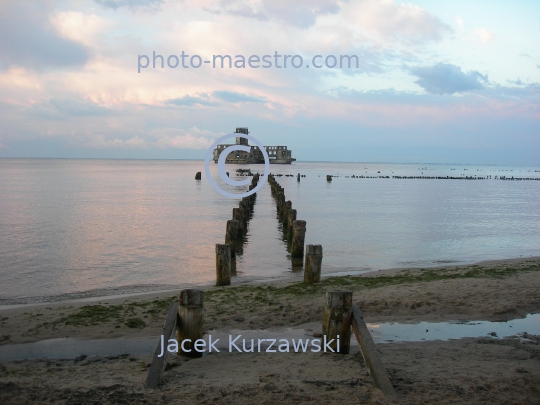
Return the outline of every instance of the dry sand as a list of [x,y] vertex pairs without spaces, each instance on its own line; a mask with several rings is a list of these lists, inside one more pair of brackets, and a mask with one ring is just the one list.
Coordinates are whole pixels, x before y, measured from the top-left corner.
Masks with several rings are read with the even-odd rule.
[[[0,404],[57,403],[63,404],[150,403],[244,404],[259,403],[403,403],[540,404],[540,338],[529,335],[527,339],[510,338],[504,339],[484,338],[408,343],[381,344],[377,346],[398,395],[397,400],[386,399],[372,384],[360,354],[341,355],[312,353],[300,354],[255,354],[221,353],[194,360],[172,357],[162,385],[158,391],[143,390],[143,386],[151,356],[90,357],[80,360],[29,360],[0,363]],[[255,284],[207,289],[205,293],[205,328],[226,331],[232,329],[274,329],[321,321],[325,291],[341,288],[352,289],[367,322],[418,322],[426,320],[505,320],[540,312],[540,259],[533,258],[430,269],[400,270],[353,277],[330,278],[315,286],[286,282]],[[22,343],[67,336],[85,339],[120,337],[159,336],[172,293],[164,293],[152,296],[108,299],[99,299],[94,303],[55,303],[0,311],[1,344]]]

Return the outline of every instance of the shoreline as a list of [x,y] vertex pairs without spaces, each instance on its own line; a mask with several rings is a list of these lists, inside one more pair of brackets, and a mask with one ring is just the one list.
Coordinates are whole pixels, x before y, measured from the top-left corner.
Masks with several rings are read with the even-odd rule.
[[[80,348],[80,356],[70,360],[49,358],[0,362],[0,402],[8,404],[52,402],[66,404],[133,402],[163,404],[175,402],[200,404],[219,403],[251,404],[256,403],[317,403],[324,404],[361,403],[369,404],[466,403],[476,404],[513,403],[536,404],[540,399],[540,336],[527,334],[515,327],[516,336],[503,338],[485,337],[442,340],[406,341],[376,344],[397,395],[397,400],[385,398],[373,385],[363,358],[354,348],[349,355],[326,353],[222,353],[195,359],[169,355],[159,390],[143,389],[152,358],[151,354],[86,355],[84,342]],[[520,258],[485,262],[469,265],[422,268],[390,269],[359,276],[327,277],[316,285],[288,280],[244,283],[223,287],[208,286],[204,294],[204,331],[215,335],[242,330],[247,337],[270,332],[285,336],[289,328],[305,327],[313,336],[321,326],[326,290],[349,289],[367,324],[388,322],[409,323],[478,320],[502,321],[540,312],[540,258]],[[160,335],[169,305],[178,295],[172,292],[155,292],[144,295],[135,295],[73,303],[61,302],[26,306],[0,312],[0,347],[35,342],[67,337],[77,341],[94,340],[93,344],[108,344],[108,339],[146,339]]]
[[[484,262],[479,264],[433,268],[391,269],[356,276],[324,277],[319,284],[304,284],[300,277],[246,282],[224,287],[209,285],[204,289],[205,330],[238,328],[254,330],[297,325],[321,321],[326,291],[340,289],[353,290],[353,297],[368,323],[398,322],[405,323],[455,321],[505,321],[540,312],[540,258],[521,258]],[[164,319],[171,302],[177,299],[179,289],[106,297],[92,297],[78,300],[22,305],[0,310],[0,345],[33,342],[61,337],[94,339],[107,338],[156,336],[160,334]]]
[[[105,300],[112,301],[135,298],[146,299],[156,298],[180,292],[180,290],[188,288],[196,288],[207,289],[215,286],[213,281],[202,283],[187,283],[180,285],[136,285],[120,287],[114,287],[46,296],[34,296],[0,299],[0,312],[11,309],[40,307],[44,305],[67,304],[86,304]],[[439,265],[416,267],[401,267],[364,271],[337,271],[320,275],[321,279],[352,276],[361,277],[371,277],[383,275],[393,275],[403,271],[428,269],[435,270],[442,270],[455,267],[463,267],[476,265],[483,266],[518,263],[522,261],[539,260],[540,256],[526,257],[468,262],[451,263],[443,265]],[[301,280],[302,272],[298,271],[282,276],[263,278],[259,276],[242,276],[237,283],[231,286],[287,283]]]

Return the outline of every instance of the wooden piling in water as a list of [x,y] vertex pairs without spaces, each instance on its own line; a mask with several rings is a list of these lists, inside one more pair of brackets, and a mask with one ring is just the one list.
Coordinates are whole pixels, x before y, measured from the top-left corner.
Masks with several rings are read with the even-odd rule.
[[239,203],[239,207],[243,209],[244,211],[244,223],[247,227],[247,223],[249,219],[250,214],[252,211],[252,207],[250,202],[249,197],[243,197],[241,201]]
[[[203,353],[199,352],[195,350],[195,343],[198,339],[202,339],[204,334],[203,327],[203,291],[198,289],[187,289],[181,291],[179,297],[177,333],[177,339],[179,343],[178,354],[190,357],[202,357]],[[181,343],[185,341],[183,345]]]
[[230,247],[231,257],[236,257],[236,247],[238,243],[239,234],[240,232],[239,221],[235,220],[228,220],[227,222],[226,229],[225,244],[228,244]]
[[[335,351],[342,354],[348,354],[350,349],[350,340],[352,320],[352,291],[348,290],[340,291],[328,291],[326,294],[326,302],[323,317],[323,334],[326,335],[327,342],[331,342],[329,345]],[[337,340],[339,336],[339,350],[337,346]]]
[[332,176],[330,175],[325,176],[327,177],[327,182],[331,182],[332,180]]
[[296,219],[297,215],[297,210],[295,209],[290,209],[288,212],[288,216],[287,221],[288,225],[287,232],[287,237],[290,241],[292,239],[293,227],[293,223]]
[[312,244],[306,246],[306,252],[304,274],[304,282],[312,284],[320,282],[321,271],[323,252],[322,245],[310,245]]
[[300,178],[301,176],[299,172],[297,175],[297,182],[300,182]]
[[304,245],[306,229],[306,221],[300,220],[294,220],[292,227],[292,238],[291,257],[303,257],[304,251]]
[[239,229],[242,233],[245,227],[244,212],[245,211],[241,208],[233,208],[233,212],[232,219],[238,221],[239,225]]
[[195,180],[201,180],[201,172],[197,172],[195,176]]
[[229,244],[216,244],[215,251],[216,249],[216,286],[225,286],[231,284],[231,255],[230,248]]
[[285,204],[285,196],[282,190],[277,194],[276,198],[278,209],[278,213],[281,215],[283,211],[283,208]]
[[[257,195],[256,191],[255,193],[254,193],[247,197],[249,200],[252,210],[253,210],[255,203]],[[256,188],[256,184],[251,184],[249,188],[249,191],[251,191]]]
[[289,224],[288,221],[288,214],[289,212],[292,208],[292,203],[289,199],[288,201],[286,201],[282,208],[282,212],[283,222],[285,226],[291,226],[292,224],[293,223]]

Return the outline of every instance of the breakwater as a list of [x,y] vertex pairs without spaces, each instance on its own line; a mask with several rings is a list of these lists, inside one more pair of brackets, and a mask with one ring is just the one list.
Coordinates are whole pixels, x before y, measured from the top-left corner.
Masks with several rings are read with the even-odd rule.
[[[539,178],[531,177],[521,177],[493,176],[426,176],[375,176],[353,175],[347,176],[331,175],[327,175],[327,181],[331,181],[331,178],[336,178],[343,177],[347,178],[366,179],[415,179],[438,180],[495,180],[518,181],[540,181],[540,176]],[[283,175],[287,177],[289,176],[293,177],[293,175]]]
[[[278,219],[282,224],[284,237],[287,242],[288,250],[289,251],[293,270],[298,269],[304,269],[304,282],[312,284],[320,282],[323,252],[322,246],[318,244],[310,244],[305,247],[305,261],[304,258],[304,249],[306,230],[306,220],[297,220],[297,210],[292,208],[292,201],[286,200],[283,187],[277,182],[274,175],[270,174],[268,180],[277,207]],[[296,182],[300,182],[300,177],[306,177],[298,173]]]
[[[256,192],[250,195],[242,198],[239,203],[237,208],[233,208],[232,213],[232,219],[227,221],[225,233],[225,243],[215,245],[216,259],[216,286],[231,285],[231,276],[236,274],[236,256],[242,254],[243,246],[245,242],[245,236],[247,232],[249,220],[252,218],[256,199]],[[249,188],[249,192],[257,186],[261,176],[257,172],[253,177]]]

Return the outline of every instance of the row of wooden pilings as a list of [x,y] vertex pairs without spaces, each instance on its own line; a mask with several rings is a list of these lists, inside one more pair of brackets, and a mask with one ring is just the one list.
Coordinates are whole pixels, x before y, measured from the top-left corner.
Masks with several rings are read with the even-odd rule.
[[[382,175],[375,176],[354,175],[350,176],[344,176],[345,178],[368,179],[429,179],[446,180],[444,179],[453,180],[488,180],[492,179],[499,180],[540,180],[540,177],[515,177],[495,176],[493,179],[492,175],[482,176],[417,176],[394,176]],[[334,177],[339,177],[341,176],[330,175],[326,175],[327,182],[331,182]]]
[[[223,286],[231,284],[231,275],[236,267],[235,262],[236,255],[241,253],[245,233],[247,232],[248,222],[252,215],[256,199],[256,192],[249,196],[244,197],[240,200],[238,208],[233,208],[232,219],[227,221],[226,227],[225,240],[225,244],[216,244],[215,248],[216,252],[216,286]],[[253,190],[257,185],[261,176],[258,173],[253,176],[249,190]]]
[[[297,210],[292,208],[292,201],[286,200],[283,187],[276,181],[274,175],[270,174],[268,177],[268,182],[271,186],[271,190],[276,202],[279,220],[283,225],[283,231],[287,238],[288,243],[292,260],[304,259],[304,248],[306,229],[306,221],[297,219]],[[320,282],[321,271],[323,252],[322,246],[317,244],[311,244],[306,246],[305,250],[304,271],[304,281],[307,283],[316,283]],[[299,173],[298,182],[300,177]]]
[[[363,320],[359,308],[353,303],[352,290],[327,291],[322,323],[322,329],[325,340],[335,353],[348,354],[350,350],[351,327],[359,343],[361,351],[375,386],[381,389],[385,395],[394,396],[393,388],[378,354],[371,336]],[[205,351],[203,290],[198,289],[188,289],[180,291],[179,300],[171,304],[163,329],[163,338],[167,339],[174,334],[176,335],[178,354],[190,357],[202,357]],[[221,286],[230,285],[232,264],[241,247],[249,219],[254,207],[256,197],[255,193],[240,200],[239,208],[234,208],[232,220],[227,220],[225,244],[216,244],[216,285]],[[269,174],[269,182],[278,207],[279,217],[291,240],[291,256],[302,258],[306,229],[306,221],[297,220],[291,201],[286,201],[283,189],[275,180],[273,176]],[[308,283],[316,283],[320,281],[322,258],[322,245],[306,245],[304,281]],[[164,372],[167,355],[160,352],[161,348],[158,346],[145,383],[145,388],[157,388]],[[260,177],[256,173],[249,188],[251,190],[257,186]]]

